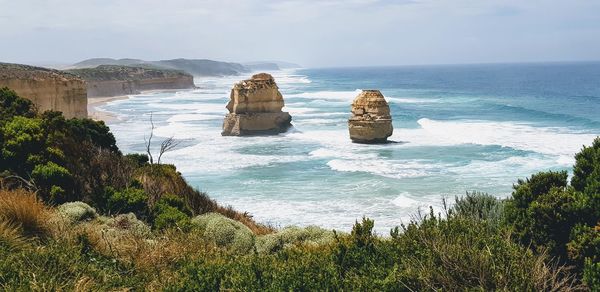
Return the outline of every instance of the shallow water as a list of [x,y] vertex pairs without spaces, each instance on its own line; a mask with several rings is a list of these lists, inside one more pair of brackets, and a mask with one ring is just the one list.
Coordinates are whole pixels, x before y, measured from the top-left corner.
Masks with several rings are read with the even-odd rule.
[[[165,155],[164,161],[175,164],[191,184],[206,192],[220,202],[251,213],[258,220],[279,226],[316,224],[327,227],[348,230],[356,220],[365,215],[375,220],[377,230],[382,233],[407,220],[420,208],[439,207],[443,197],[451,198],[471,190],[484,191],[499,197],[507,197],[517,179],[544,170],[569,170],[574,161],[573,154],[600,133],[600,63],[557,63],[553,64],[525,64],[316,69],[272,72],[284,96],[287,110],[292,114],[294,127],[286,134],[262,137],[222,137],[220,133],[231,84],[248,76],[213,78],[196,78],[197,90],[144,94],[106,104],[101,109],[116,113],[119,119],[108,122],[123,152],[144,152],[144,137],[149,135],[151,112],[156,125],[155,136],[174,137],[183,141],[177,150]],[[382,145],[351,144],[347,131],[350,103],[361,89],[380,89],[390,104],[394,122],[393,141],[402,142]]]

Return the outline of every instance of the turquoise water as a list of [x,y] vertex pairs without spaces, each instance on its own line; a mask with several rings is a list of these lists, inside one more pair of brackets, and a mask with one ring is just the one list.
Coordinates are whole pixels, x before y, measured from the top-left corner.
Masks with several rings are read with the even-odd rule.
[[[509,196],[513,182],[539,171],[571,169],[574,153],[600,133],[600,63],[557,63],[553,64],[524,64],[313,69],[272,72],[284,96],[287,111],[292,113],[294,128],[285,134],[268,137],[223,137],[219,134],[232,83],[249,77],[195,78],[199,89],[175,92],[142,94],[104,105],[101,109],[116,113],[119,118],[108,123],[117,138],[119,146],[126,152],[144,152],[144,137],[149,134],[151,112],[156,126],[155,135],[162,137],[173,136],[183,142],[177,150],[166,155],[164,160],[177,166],[191,184],[208,193],[220,202],[251,213],[257,220],[278,226],[316,224],[346,230],[362,215],[375,219],[377,230],[382,233],[407,220],[421,208],[440,207],[442,198],[452,198],[471,190],[479,190],[501,197]],[[350,103],[361,89],[380,89],[390,104],[394,122],[394,134],[390,139],[401,143],[381,145],[351,144],[347,131]]]

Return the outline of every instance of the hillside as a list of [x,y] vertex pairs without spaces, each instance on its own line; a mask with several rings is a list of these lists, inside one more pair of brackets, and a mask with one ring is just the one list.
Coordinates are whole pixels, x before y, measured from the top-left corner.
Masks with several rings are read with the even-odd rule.
[[72,69],[91,68],[101,65],[115,65],[124,66],[147,67],[153,67],[159,69],[165,69],[180,70],[196,76],[217,76],[238,75],[249,71],[249,69],[240,64],[236,63],[223,62],[204,59],[185,59],[181,58],[177,59],[154,61],[148,61],[136,59],[122,59],[100,58],[92,58],[72,65]]
[[0,89],[0,247],[0,290],[19,291],[350,291],[599,291],[600,280],[600,138],[577,154],[570,183],[567,172],[540,172],[516,183],[512,195],[502,200],[483,193],[469,193],[441,211],[419,212],[412,220],[390,230],[386,237],[373,232],[374,222],[367,218],[358,219],[349,233],[309,226],[277,229],[255,222],[250,215],[221,205],[187,183],[175,166],[160,163],[160,153],[122,155],[110,130],[104,123],[85,119],[66,119],[58,113],[40,113],[9,89]]
[[102,97],[115,96],[140,93],[140,91],[147,90],[180,89],[194,88],[193,76],[187,73],[178,70],[160,69],[149,67],[136,67],[116,65],[101,65],[94,68],[74,69],[66,71],[72,74],[78,76],[87,82],[87,93],[88,97]]
[[166,60],[152,61],[137,59],[126,58],[122,59],[102,58],[92,58],[74,64],[69,68],[73,69],[92,68],[102,65],[109,65],[128,66],[150,68],[163,69],[180,70],[196,76],[222,76],[237,75],[253,71],[266,70],[275,70],[297,68],[301,68],[301,66],[293,63],[278,61],[266,61],[241,63],[224,62],[205,59],[186,59],[182,58]]

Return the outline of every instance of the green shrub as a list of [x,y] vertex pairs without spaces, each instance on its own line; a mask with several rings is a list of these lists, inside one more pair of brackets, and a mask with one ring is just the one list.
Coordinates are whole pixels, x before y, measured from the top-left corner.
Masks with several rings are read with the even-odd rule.
[[128,213],[133,213],[140,217],[144,218],[148,216],[148,203],[149,197],[142,189],[128,188],[118,191],[108,186],[105,191],[107,200],[107,209],[111,214]]
[[75,202],[71,202],[65,203],[59,206],[58,207],[58,212],[66,219],[73,223],[81,222],[82,221],[94,219],[98,217],[96,210],[87,204],[79,201]]
[[72,198],[70,195],[73,190],[73,177],[67,169],[53,162],[47,162],[49,163],[36,165],[31,174],[33,180],[40,190],[46,199],[52,202],[64,202]]
[[226,247],[235,252],[242,253],[246,253],[252,250],[255,240],[254,235],[250,229],[240,222],[230,219],[218,213],[209,213],[197,216],[192,219],[192,224],[200,230],[205,238],[214,243],[220,247]]
[[160,230],[171,228],[178,228],[184,231],[189,231],[191,228],[190,217],[181,211],[176,208],[171,206],[165,205],[158,209],[158,211],[155,211],[154,226],[155,229]]
[[12,119],[15,116],[20,116],[28,118],[33,118],[36,114],[35,106],[31,101],[27,99],[21,98],[12,90],[6,87],[2,87],[4,88],[0,88],[0,127],[7,121]]
[[156,208],[160,208],[162,206],[170,206],[175,208],[185,214],[191,217],[192,213],[192,212],[183,199],[177,196],[171,194],[167,194],[162,196],[159,200],[156,205]]
[[20,116],[16,116],[10,120],[3,126],[1,130],[3,138],[3,142],[0,146],[0,152],[3,162],[0,166],[1,170],[10,170],[22,176],[26,177],[26,173],[30,172],[35,164],[42,162],[40,157],[43,153],[46,146],[45,139],[45,135],[41,119],[28,118]]
[[130,154],[125,155],[125,158],[134,163],[138,168],[148,164],[149,160],[148,156],[146,154],[132,153]]
[[463,216],[473,218],[479,220],[485,220],[495,225],[499,224],[503,219],[503,203],[495,197],[485,193],[475,192],[468,193],[463,197],[457,197],[455,203],[450,210],[450,213],[455,216]]
[[153,209],[154,223],[154,228],[160,230],[170,228],[178,228],[186,231],[192,228],[190,217],[191,212],[182,199],[173,195],[168,194],[161,197],[155,205]]
[[283,229],[275,233],[263,235],[256,238],[256,248],[259,253],[272,253],[286,247],[298,244],[307,244],[316,246],[331,243],[335,239],[333,231],[323,229],[317,226],[309,226],[304,228],[292,226]]
[[588,258],[585,261],[583,276],[583,281],[588,287],[592,291],[600,291],[600,261],[595,261],[595,262]]
[[600,138],[595,138],[591,147],[585,147],[575,156],[576,162],[573,169],[573,177],[571,181],[572,186],[578,191],[590,193],[600,193]]
[[129,213],[125,214],[120,214],[116,216],[104,220],[104,224],[112,228],[120,230],[125,230],[130,232],[133,234],[141,236],[146,236],[150,234],[151,230],[149,226],[144,222],[138,219],[134,213]]
[[542,291],[568,289],[573,285],[572,277],[560,268],[556,268],[549,264],[550,260],[542,255],[535,255],[531,250],[511,240],[510,232],[495,228],[489,228],[486,221],[476,220],[471,217],[452,217],[445,219],[435,216],[432,210],[429,216],[419,222],[412,222],[404,228],[404,232],[393,236],[394,248],[397,254],[402,255],[398,259],[400,266],[390,279],[399,286],[405,285],[415,291],[427,290],[444,291],[470,290],[477,291]]
[[534,175],[526,181],[519,180],[512,197],[506,203],[505,207],[507,222],[514,230],[518,238],[525,245],[532,244],[533,249],[540,250],[548,249],[552,255],[558,256],[563,260],[567,260],[566,245],[570,239],[571,229],[581,222],[588,214],[585,204],[585,199],[582,194],[566,187],[567,172],[558,173],[548,172]]
[[594,227],[579,225],[575,227],[571,230],[571,240],[567,245],[568,255],[571,260],[577,263],[577,266],[583,266],[584,259],[588,258],[595,262],[600,262],[600,221],[598,226]]

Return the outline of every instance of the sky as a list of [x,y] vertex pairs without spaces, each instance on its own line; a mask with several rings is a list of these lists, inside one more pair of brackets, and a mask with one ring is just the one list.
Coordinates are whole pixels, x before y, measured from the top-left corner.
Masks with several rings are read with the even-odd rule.
[[93,57],[134,58],[153,60],[180,58],[202,58],[236,62],[275,60],[294,62],[309,67],[365,66],[515,62],[570,61],[600,60],[600,1],[592,0],[354,0],[159,0],[0,0],[0,62],[37,64],[70,63]]

